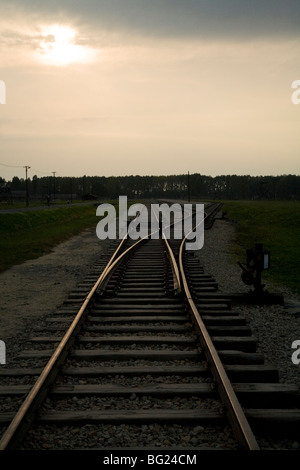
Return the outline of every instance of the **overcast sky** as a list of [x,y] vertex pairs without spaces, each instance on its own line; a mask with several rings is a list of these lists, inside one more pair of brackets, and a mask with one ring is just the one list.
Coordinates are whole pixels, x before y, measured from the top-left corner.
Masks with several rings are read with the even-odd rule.
[[6,104],[0,104],[0,175],[8,180],[13,176],[25,177],[24,166],[30,166],[29,175],[47,176],[55,172],[57,176],[109,175],[166,175],[198,172],[205,175],[236,174],[265,175],[299,174],[300,148],[300,104],[292,103],[292,83],[300,78],[300,0],[82,0],[52,1],[0,0],[0,80],[6,84]]

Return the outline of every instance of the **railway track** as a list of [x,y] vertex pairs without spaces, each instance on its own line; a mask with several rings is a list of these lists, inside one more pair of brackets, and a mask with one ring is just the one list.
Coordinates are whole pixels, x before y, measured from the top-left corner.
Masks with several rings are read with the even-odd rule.
[[[5,411],[0,412],[2,431],[0,449],[116,449],[164,448],[169,449],[259,449],[259,435],[276,432],[297,434],[300,421],[298,388],[280,384],[277,370],[264,364],[264,359],[257,351],[257,343],[245,321],[231,309],[230,299],[219,295],[216,281],[204,273],[198,258],[184,249],[185,240],[166,239],[163,235],[157,239],[149,238],[136,242],[128,238],[119,244],[113,243],[112,250],[70,296],[56,314],[45,321],[44,330],[39,330],[24,347],[14,368],[6,366],[0,369],[1,377],[6,383],[0,387],[0,395],[6,402]],[[212,205],[208,210],[213,218],[218,207]],[[207,216],[207,228],[211,227],[211,219]]]

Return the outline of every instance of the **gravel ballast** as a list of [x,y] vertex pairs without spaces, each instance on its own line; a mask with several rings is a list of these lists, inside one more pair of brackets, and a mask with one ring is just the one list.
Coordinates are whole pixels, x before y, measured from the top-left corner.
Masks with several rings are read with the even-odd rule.
[[[88,272],[91,264],[95,263],[106,250],[107,244],[98,240],[94,231],[88,230],[80,235],[60,245],[48,255],[12,268],[0,275],[0,293],[3,299],[1,307],[0,339],[5,340],[7,347],[7,365],[16,365],[15,357],[24,347],[24,343],[47,315],[51,315]],[[231,438],[229,429],[220,428],[218,442],[214,442],[215,438],[211,430],[198,426],[184,429],[178,426],[144,425],[142,431],[136,426],[100,426],[86,425],[80,430],[73,429],[74,436],[69,435],[63,427],[59,435],[52,434],[50,429],[35,430],[31,437],[32,448],[56,448],[69,449],[75,441],[77,447],[142,446],[150,445],[157,446],[208,446],[216,444],[217,449],[227,445]],[[300,340],[300,307],[298,312],[299,299],[284,288],[280,289],[267,285],[269,291],[280,291],[284,296],[285,304],[266,306],[237,304],[232,307],[244,315],[258,340],[258,347],[265,357],[265,362],[276,366],[279,370],[280,382],[300,385],[300,365],[292,363],[292,343],[296,340]],[[235,228],[229,220],[216,220],[212,229],[205,232],[205,241],[203,249],[197,254],[206,274],[211,274],[218,283],[220,292],[226,294],[234,292],[248,292],[249,288],[241,282],[240,269],[233,260],[232,254],[235,241]],[[287,440],[278,442],[262,442],[262,447],[268,449],[300,449],[300,442]],[[129,402],[135,402],[138,409],[142,400],[132,396]],[[78,398],[69,401],[78,408]],[[18,278],[18,286],[13,282]],[[49,300],[49,289],[52,293]],[[12,405],[7,403],[8,409]],[[59,277],[63,274],[63,280]]]
[[[248,321],[254,335],[258,340],[259,351],[264,354],[266,363],[273,364],[278,368],[281,382],[300,385],[300,365],[292,363],[292,356],[295,351],[292,347],[294,341],[300,340],[300,299],[283,286],[279,288],[269,283],[264,288],[271,293],[279,293],[283,295],[284,301],[283,305],[276,304],[272,305],[233,304],[232,308],[242,314]],[[214,224],[213,229],[205,232],[205,239],[204,246],[198,254],[206,274],[211,274],[217,281],[220,293],[228,294],[233,293],[247,293],[252,289],[241,281],[241,270],[237,263],[233,261],[232,253],[235,242],[235,231],[234,226],[230,221],[217,219]]]

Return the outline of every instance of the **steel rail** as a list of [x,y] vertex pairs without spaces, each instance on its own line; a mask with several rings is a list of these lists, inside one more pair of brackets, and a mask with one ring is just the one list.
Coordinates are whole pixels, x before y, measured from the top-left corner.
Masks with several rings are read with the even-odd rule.
[[23,434],[29,427],[39,406],[43,401],[47,394],[48,389],[55,379],[58,371],[75,339],[75,337],[86,317],[86,310],[91,300],[99,285],[105,278],[110,266],[112,265],[125,240],[126,235],[120,243],[101,274],[96,282],[86,297],[67,331],[30,391],[7,429],[6,430],[0,441],[0,450],[7,450],[16,446],[19,442]]
[[48,389],[55,379],[58,373],[58,369],[62,364],[75,340],[76,335],[79,331],[81,326],[85,319],[87,314],[87,308],[96,291],[105,280],[113,268],[128,250],[127,250],[117,258],[117,256],[128,236],[127,232],[110,259],[106,266],[93,286],[85,298],[74,319],[59,344],[28,394],[8,427],[4,433],[0,441],[0,450],[6,450],[13,449],[20,441],[24,433],[30,426],[34,418],[36,411],[47,395]]
[[[171,265],[173,274],[174,290],[176,294],[180,294],[182,290],[181,283],[181,281],[179,269],[173,252],[168,241],[163,228],[162,229],[162,236],[165,242],[168,251],[169,257],[171,261]],[[152,206],[151,208],[155,216],[157,221],[159,222],[157,215],[154,210]],[[170,228],[172,225],[174,224],[170,224]]]
[[[87,315],[87,308],[94,295],[105,283],[107,279],[122,260],[140,244],[149,239],[153,234],[157,233],[157,229],[139,240],[117,257],[120,250],[128,236],[128,232],[124,237],[96,282],[86,297],[71,324],[59,344],[30,391],[10,424],[2,437],[0,441],[0,450],[8,450],[16,447],[30,426],[39,407],[45,398],[51,385],[57,376],[59,367],[62,365],[67,355],[75,340],[75,338],[81,327]],[[169,245],[165,236],[164,238],[165,242],[168,247],[169,253],[173,254],[170,257],[172,268],[179,276],[179,272],[175,258]]]
[[[59,344],[18,410],[12,421],[4,433],[0,441],[0,450],[9,450],[15,448],[21,440],[24,434],[29,428],[39,407],[47,395],[49,388],[57,376],[59,367],[62,365],[67,355],[75,340],[75,338],[81,327],[87,315],[87,308],[91,300],[95,294],[101,287],[114,270],[117,265],[132,251],[140,244],[147,240],[147,239],[158,231],[156,230],[136,242],[117,257],[117,255],[128,236],[128,231],[120,243],[104,269],[83,302],[74,319]],[[171,261],[176,263],[174,257]]]
[[[184,247],[187,239],[186,235],[181,244],[179,254],[179,266],[182,279],[183,287],[188,303],[194,319],[199,330],[201,343],[210,366],[220,395],[224,405],[227,411],[227,415],[239,443],[247,450],[259,450],[258,444],[252,431],[245,415],[226,372],[215,347],[198,310],[191,295],[186,278],[183,262]],[[209,213],[205,213],[205,217],[198,225],[204,222],[214,210]]]

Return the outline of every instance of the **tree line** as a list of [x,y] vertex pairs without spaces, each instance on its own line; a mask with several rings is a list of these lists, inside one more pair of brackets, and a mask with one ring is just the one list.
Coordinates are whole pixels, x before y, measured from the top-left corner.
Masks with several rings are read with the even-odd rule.
[[300,176],[296,175],[266,176],[233,175],[207,176],[196,173],[194,174],[187,174],[163,176],[112,176],[108,177],[100,176],[65,177],[53,176],[39,177],[35,175],[27,180],[14,176],[10,182],[0,177],[0,191],[2,195],[2,200],[5,196],[20,197],[27,190],[31,199],[43,199],[49,197],[56,199],[83,199],[87,198],[104,199],[113,199],[123,195],[133,199],[146,198],[170,198],[187,199],[191,198],[240,200],[259,199],[300,200]]

